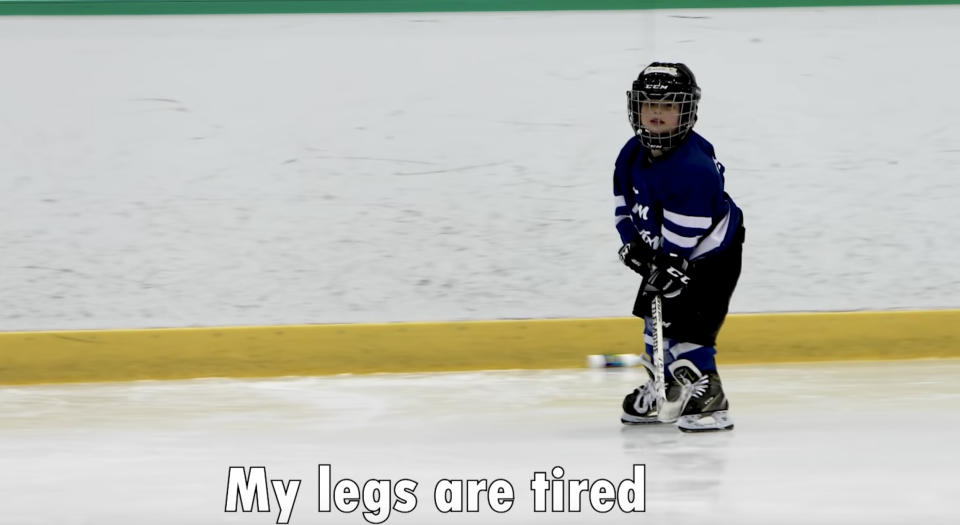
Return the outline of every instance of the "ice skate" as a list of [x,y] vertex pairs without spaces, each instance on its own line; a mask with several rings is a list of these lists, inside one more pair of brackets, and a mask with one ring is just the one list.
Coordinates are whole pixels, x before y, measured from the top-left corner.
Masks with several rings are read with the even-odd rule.
[[686,432],[701,432],[731,430],[735,427],[728,413],[729,405],[722,388],[720,377],[716,371],[701,373],[694,364],[686,360],[680,360],[671,364],[670,368],[675,380],[668,387],[667,400],[676,400],[681,408],[677,424],[680,430]]
[[653,424],[661,422],[658,418],[657,395],[652,366],[644,355],[640,362],[647,375],[647,380],[624,398],[622,406],[623,410],[621,417],[621,422],[628,425],[645,424]]

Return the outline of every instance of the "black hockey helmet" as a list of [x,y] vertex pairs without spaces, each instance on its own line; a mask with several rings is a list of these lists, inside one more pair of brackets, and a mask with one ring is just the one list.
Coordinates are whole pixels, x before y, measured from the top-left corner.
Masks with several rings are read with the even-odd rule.
[[[690,68],[682,63],[653,62],[642,70],[637,79],[633,82],[631,90],[626,92],[628,103],[628,116],[630,124],[643,146],[651,149],[668,150],[680,144],[686,137],[697,120],[697,110],[701,95],[701,91]],[[679,123],[676,129],[656,133],[644,127],[640,117],[641,107],[644,103],[653,104],[671,104],[679,106]]]

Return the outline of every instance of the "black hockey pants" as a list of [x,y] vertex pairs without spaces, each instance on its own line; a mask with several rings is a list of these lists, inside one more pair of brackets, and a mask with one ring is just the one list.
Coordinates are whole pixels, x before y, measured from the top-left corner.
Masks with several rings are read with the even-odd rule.
[[[743,243],[745,239],[745,227],[741,224],[732,243],[723,250],[709,254],[691,264],[690,274],[691,278],[690,285],[679,296],[672,298],[663,298],[662,305],[664,327],[663,332],[665,337],[678,341],[698,344],[706,346],[715,346],[716,338],[728,312],[730,301],[741,272]],[[652,295],[644,292],[641,286],[633,310],[633,315],[643,318],[650,317]]]

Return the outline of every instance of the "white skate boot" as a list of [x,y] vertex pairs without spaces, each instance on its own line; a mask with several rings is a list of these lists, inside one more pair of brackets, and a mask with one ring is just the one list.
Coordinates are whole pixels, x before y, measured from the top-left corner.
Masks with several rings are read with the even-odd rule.
[[658,418],[657,395],[652,365],[645,354],[640,361],[647,375],[647,380],[624,398],[622,406],[623,410],[621,417],[621,422],[628,425],[643,424],[652,424],[661,422]]

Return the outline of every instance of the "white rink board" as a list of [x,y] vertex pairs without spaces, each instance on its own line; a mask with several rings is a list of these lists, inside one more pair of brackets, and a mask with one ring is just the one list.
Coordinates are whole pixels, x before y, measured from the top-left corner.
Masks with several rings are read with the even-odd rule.
[[4,63],[0,153],[0,330],[64,329],[615,316],[629,315],[635,279],[616,262],[610,178],[613,160],[629,133],[622,95],[640,68],[651,59],[683,60],[693,67],[705,91],[698,130],[714,142],[728,170],[728,189],[746,211],[748,233],[743,280],[731,306],[735,312],[959,307],[960,155],[960,101],[950,91],[958,83],[960,7],[942,7],[449,14],[0,18],[0,62]]
[[[387,524],[516,523],[736,523],[740,525],[830,523],[877,525],[909,523],[944,525],[960,521],[955,499],[960,429],[959,360],[873,363],[724,367],[723,376],[737,428],[733,432],[690,435],[671,427],[623,427],[618,420],[620,399],[641,377],[636,369],[428,374],[264,380],[260,381],[208,380],[4,388],[0,392],[0,450],[6,475],[0,478],[0,494],[17,495],[4,501],[3,523],[32,524],[275,524],[278,513],[228,514],[224,512],[228,466],[264,466],[269,479],[303,479],[290,524],[366,523],[359,513],[317,513],[318,464],[331,464],[333,480],[410,479],[418,482],[416,508],[409,514],[392,513]],[[529,481],[534,472],[564,466],[567,478],[626,479],[633,463],[646,464],[646,514],[534,513]],[[479,514],[443,515],[435,510],[431,493],[440,478],[507,480],[516,488],[516,502],[509,512],[496,516],[482,503]]]

